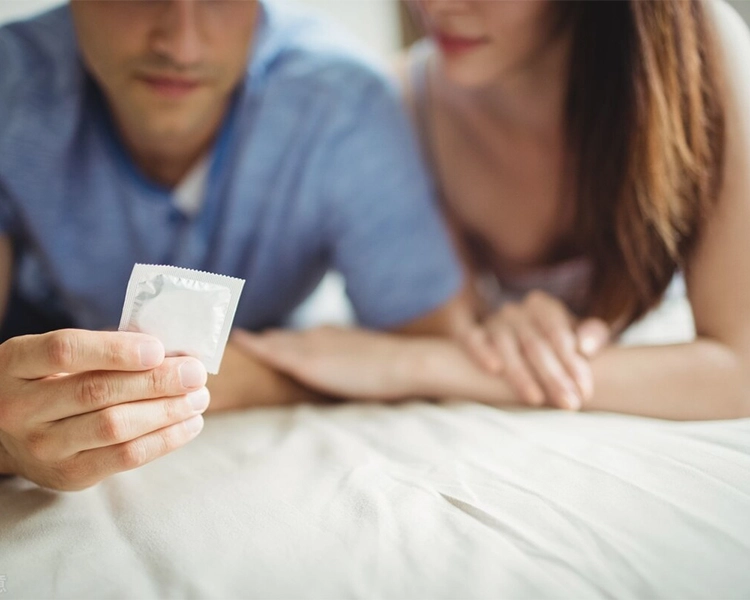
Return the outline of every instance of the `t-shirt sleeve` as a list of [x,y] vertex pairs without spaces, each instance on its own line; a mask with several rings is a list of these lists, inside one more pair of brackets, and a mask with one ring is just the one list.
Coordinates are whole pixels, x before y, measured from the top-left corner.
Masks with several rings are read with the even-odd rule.
[[[5,133],[12,118],[12,107],[16,104],[15,91],[18,86],[20,71],[17,60],[13,60],[13,54],[8,39],[8,32],[0,28],[0,139]],[[10,197],[0,176],[0,235],[8,235],[12,233],[15,227]],[[0,145],[0,161],[4,160],[2,143]]]
[[354,102],[346,123],[331,142],[326,180],[330,214],[326,220],[333,266],[344,276],[347,292],[359,322],[366,327],[394,328],[420,317],[439,307],[459,292],[462,282],[462,272],[443,221],[410,124],[404,113],[397,91],[384,81],[372,80],[363,89],[360,101]]
[[4,188],[0,180],[0,236],[12,235],[15,229],[13,210],[12,209],[9,197]]

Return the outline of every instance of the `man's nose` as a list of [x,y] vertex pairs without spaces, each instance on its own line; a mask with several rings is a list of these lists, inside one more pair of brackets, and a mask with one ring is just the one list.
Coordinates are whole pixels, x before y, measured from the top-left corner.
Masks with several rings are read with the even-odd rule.
[[198,2],[194,0],[166,0],[153,41],[154,50],[158,53],[167,56],[176,65],[188,67],[201,61],[203,51],[200,32],[200,22],[198,12]]

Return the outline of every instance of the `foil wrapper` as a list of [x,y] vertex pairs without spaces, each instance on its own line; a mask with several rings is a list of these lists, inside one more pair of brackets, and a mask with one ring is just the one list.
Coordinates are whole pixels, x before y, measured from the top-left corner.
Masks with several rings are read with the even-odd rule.
[[210,374],[218,372],[231,327],[244,280],[216,274],[170,266],[136,264],[131,275],[126,294],[119,330],[147,333],[158,338],[164,345],[167,356],[189,355],[201,360]]

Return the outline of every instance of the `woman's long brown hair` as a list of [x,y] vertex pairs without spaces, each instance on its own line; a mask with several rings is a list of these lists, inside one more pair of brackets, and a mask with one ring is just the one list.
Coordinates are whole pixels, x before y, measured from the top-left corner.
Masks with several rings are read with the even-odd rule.
[[622,325],[632,322],[658,303],[676,271],[685,265],[695,247],[720,190],[724,158],[724,105],[717,48],[702,0],[585,0],[568,4],[573,41],[567,113],[570,148],[576,164],[577,239],[594,266],[588,313]]

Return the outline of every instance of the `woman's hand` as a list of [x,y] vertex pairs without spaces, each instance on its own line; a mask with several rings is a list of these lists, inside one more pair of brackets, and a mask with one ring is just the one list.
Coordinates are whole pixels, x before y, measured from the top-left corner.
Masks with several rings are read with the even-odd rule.
[[408,376],[409,365],[405,355],[409,346],[407,340],[394,335],[358,329],[351,329],[326,326],[302,331],[274,330],[259,335],[236,329],[232,335],[232,341],[252,354],[258,359],[303,384],[323,393],[338,397],[385,400],[398,399],[409,395]]
[[558,407],[576,410],[593,396],[593,378],[590,361],[607,343],[611,334],[609,327],[601,319],[590,318],[579,322],[559,300],[543,292],[533,291],[520,303],[507,303],[464,338],[464,344],[472,356],[486,355],[488,346],[495,351],[499,359],[496,372],[504,377],[523,401],[533,406],[540,406],[546,402]]

